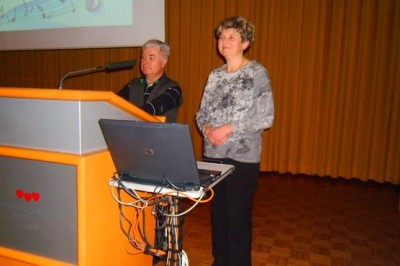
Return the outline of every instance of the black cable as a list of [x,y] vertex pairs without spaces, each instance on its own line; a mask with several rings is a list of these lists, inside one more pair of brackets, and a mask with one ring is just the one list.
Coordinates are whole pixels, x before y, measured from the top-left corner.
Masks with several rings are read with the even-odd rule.
[[[133,190],[125,186],[123,183],[124,180],[121,177],[121,175],[116,178],[112,178],[117,181],[119,187],[123,188],[127,193],[135,199],[140,201],[145,200],[143,201],[147,201],[152,197],[150,196],[147,198],[140,198],[135,194]],[[152,204],[147,204],[150,205]]]
[[165,236],[165,232],[164,234],[167,224],[167,217],[165,214],[165,203],[166,205],[167,203],[166,208],[170,207],[168,206],[169,204],[167,200],[166,202],[164,197],[160,197],[157,201],[155,206],[156,226],[156,230],[155,235],[156,233],[156,239],[155,237],[157,247],[163,249],[161,250],[166,250],[165,245],[166,241]]
[[177,191],[179,191],[183,192],[183,190],[175,185],[176,184],[172,184],[174,183],[170,181],[167,176],[166,177],[164,173],[163,172],[163,177],[165,180],[171,187]]
[[[163,257],[159,255],[158,252],[160,250],[157,246],[150,244],[150,243],[147,236],[146,229],[146,217],[145,213],[142,218],[142,225],[143,229],[139,226],[138,230],[140,235],[145,242],[146,244],[146,248],[145,253],[151,255],[159,257]],[[150,250],[150,249],[154,249],[156,250],[155,252]]]

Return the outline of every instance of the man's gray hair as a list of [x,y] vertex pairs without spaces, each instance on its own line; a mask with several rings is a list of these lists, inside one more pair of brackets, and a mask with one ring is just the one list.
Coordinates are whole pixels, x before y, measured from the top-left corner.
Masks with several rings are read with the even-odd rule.
[[156,39],[151,39],[144,43],[141,50],[143,51],[145,48],[150,47],[160,47],[161,54],[163,55],[165,59],[169,59],[168,58],[170,54],[170,46],[166,43]]

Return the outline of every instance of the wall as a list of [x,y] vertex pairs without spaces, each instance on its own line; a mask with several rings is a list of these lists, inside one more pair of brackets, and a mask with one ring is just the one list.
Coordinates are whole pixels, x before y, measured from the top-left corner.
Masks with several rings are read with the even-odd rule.
[[[211,70],[223,63],[217,54],[214,33],[215,26],[227,16],[243,15],[256,25],[256,40],[248,56],[262,63],[268,69],[271,79],[276,107],[276,121],[272,129],[264,133],[264,141],[261,170],[313,174],[324,176],[354,178],[399,184],[400,180],[400,121],[399,116],[400,80],[400,0],[285,0],[279,1],[250,0],[246,1],[218,0],[166,0],[166,40],[171,46],[172,52],[167,72],[173,78],[179,81],[184,91],[184,104],[178,120],[191,126],[196,154],[201,157],[202,138],[196,128],[194,120],[201,98],[203,87]],[[139,58],[139,48],[118,48],[112,49],[0,52],[0,86],[56,88],[59,80],[66,72],[105,64],[109,62]],[[67,80],[64,84],[64,89],[102,90],[118,91],[131,77],[138,76],[138,66],[134,70],[114,73],[99,73]]]

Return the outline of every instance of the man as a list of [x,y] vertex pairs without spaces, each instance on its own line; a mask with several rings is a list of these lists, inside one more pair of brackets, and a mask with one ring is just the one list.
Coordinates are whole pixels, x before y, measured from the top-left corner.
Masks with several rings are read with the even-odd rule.
[[162,116],[166,116],[166,122],[176,122],[178,111],[182,103],[182,92],[178,83],[170,79],[165,73],[165,68],[167,64],[170,51],[169,45],[159,40],[149,40],[141,47],[141,55],[140,68],[143,76],[132,80],[122,88],[118,95],[138,106],[145,111],[152,115]]

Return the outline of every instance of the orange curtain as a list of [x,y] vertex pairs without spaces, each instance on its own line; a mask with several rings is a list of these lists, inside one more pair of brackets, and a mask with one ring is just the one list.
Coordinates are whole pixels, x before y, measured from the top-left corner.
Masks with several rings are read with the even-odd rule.
[[[310,174],[335,177],[353,178],[400,184],[400,66],[400,0],[201,0],[166,0],[166,41],[171,45],[171,55],[166,72],[181,84],[184,92],[184,104],[178,118],[180,122],[191,125],[194,145],[198,158],[202,151],[202,138],[195,125],[195,115],[198,109],[204,85],[211,70],[223,63],[216,50],[214,27],[227,16],[241,15],[253,22],[256,27],[255,42],[248,56],[262,63],[269,70],[276,106],[275,125],[264,133],[261,170]],[[0,52],[0,86],[10,86],[56,88],[59,80],[66,72],[96,66],[115,61],[133,59],[139,60],[140,48],[112,48],[108,49],[84,49],[72,50]],[[119,90],[131,77],[139,75],[139,67],[133,70],[113,73],[98,73],[68,80],[64,84],[65,89]]]
[[[400,1],[386,0],[331,0],[229,1],[175,1],[167,1],[168,40],[172,45],[172,62],[169,73],[181,82],[185,91],[185,105],[179,119],[195,128],[194,118],[201,96],[203,86],[210,71],[222,63],[216,52],[213,30],[219,21],[228,16],[243,15],[256,25],[256,39],[249,56],[265,65],[270,73],[276,106],[276,118],[274,126],[264,134],[261,170],[284,172],[314,174],[322,176],[368,179],[398,184],[400,171],[399,72],[400,52]],[[201,135],[196,130],[194,137],[197,150],[201,150]]]

